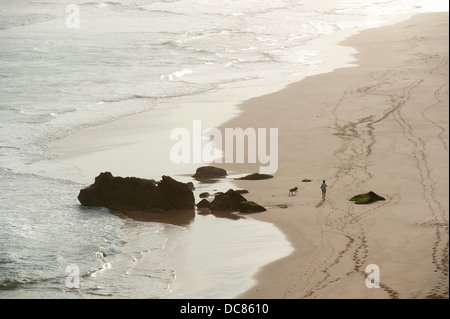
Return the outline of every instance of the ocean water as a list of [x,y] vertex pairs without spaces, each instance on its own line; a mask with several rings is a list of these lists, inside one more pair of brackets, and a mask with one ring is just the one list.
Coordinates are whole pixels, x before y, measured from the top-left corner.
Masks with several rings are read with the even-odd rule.
[[[311,45],[328,35],[382,25],[397,17],[415,13],[448,10],[448,1],[404,0],[331,1],[323,0],[126,0],[106,1],[2,0],[0,6],[0,298],[101,298],[232,297],[252,284],[251,277],[261,264],[286,255],[292,251],[282,234],[272,226],[246,219],[231,220],[212,216],[198,216],[194,224],[178,225],[134,221],[113,215],[104,209],[87,209],[80,206],[76,198],[79,189],[87,185],[63,172],[42,172],[35,164],[52,159],[54,155],[48,148],[49,143],[86,127],[106,123],[125,116],[153,110],[176,97],[214,95],[238,96],[243,87],[249,95],[262,85],[284,85],[318,71],[325,62],[317,59],[321,48]],[[72,4],[79,8],[80,28],[69,28],[67,7]],[[80,277],[80,289],[72,289],[66,280],[72,274],[68,265],[77,265]],[[205,259],[205,254],[217,259],[232,256],[221,261],[222,269],[197,261]],[[247,245],[239,244],[239,234],[246,234]],[[228,241],[219,240],[215,234],[227,233]],[[208,242],[195,234],[209,237]]]

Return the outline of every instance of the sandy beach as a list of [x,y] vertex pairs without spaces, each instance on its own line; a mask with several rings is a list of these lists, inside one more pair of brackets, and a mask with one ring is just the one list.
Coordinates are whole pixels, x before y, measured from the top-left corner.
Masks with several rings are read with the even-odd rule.
[[[448,174],[449,147],[448,125],[448,12],[417,15],[399,24],[366,30],[346,40],[340,45],[357,49],[353,65],[328,73],[310,76],[277,92],[248,100],[240,104],[232,113],[220,114],[205,101],[201,103],[178,101],[184,108],[156,109],[148,116],[139,114],[104,125],[92,127],[52,143],[49,148],[58,156],[49,163],[52,170],[73,170],[73,177],[82,182],[91,182],[100,171],[111,171],[116,175],[158,178],[167,172],[178,174],[188,181],[198,164],[177,166],[170,162],[170,128],[192,126],[192,117],[201,113],[204,127],[237,128],[278,128],[278,169],[273,179],[258,181],[228,181],[213,186],[229,188],[230,182],[251,192],[244,197],[268,208],[266,212],[249,215],[249,218],[272,224],[282,231],[294,249],[290,255],[264,266],[255,276],[256,285],[236,298],[260,298],[283,299],[310,298],[328,299],[341,298],[448,298],[449,197]],[[353,195],[373,191],[387,200],[368,205],[357,205],[348,201]],[[260,163],[254,164],[217,164],[232,174],[257,173]],[[380,288],[366,288],[367,265],[377,265],[379,269]],[[326,201],[322,201],[320,187],[323,179],[328,186]],[[288,190],[298,186],[297,196],[288,196]],[[232,120],[224,124],[221,120],[232,116]]]
[[[354,47],[358,53],[354,55],[357,66],[338,69],[330,73],[309,77],[278,92],[246,101],[239,106],[245,112],[221,127],[274,127],[279,129],[279,167],[273,179],[260,181],[235,181],[239,187],[251,190],[247,198],[270,208],[267,212],[251,215],[256,219],[272,223],[281,229],[295,248],[294,253],[264,267],[256,276],[259,283],[238,298],[383,298],[449,298],[448,272],[449,230],[448,141],[448,12],[417,15],[399,24],[366,30],[344,41],[341,45]],[[366,205],[357,205],[348,201],[353,195],[373,191],[387,200]],[[380,288],[366,288],[366,267],[371,264],[378,265]],[[239,172],[257,172],[259,164],[222,165],[229,170]],[[328,186],[326,201],[321,201],[320,186],[324,179]],[[297,196],[288,196],[289,188],[298,187]],[[285,209],[275,207],[280,204],[287,205]]]

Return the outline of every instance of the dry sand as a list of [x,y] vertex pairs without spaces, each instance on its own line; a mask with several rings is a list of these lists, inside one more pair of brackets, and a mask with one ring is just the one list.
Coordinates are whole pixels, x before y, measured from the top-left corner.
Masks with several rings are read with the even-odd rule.
[[[252,215],[255,219],[273,223],[284,232],[295,248],[291,255],[265,266],[257,275],[258,284],[239,297],[250,298],[448,298],[449,205],[448,66],[448,13],[419,14],[407,21],[391,26],[366,30],[340,44],[356,48],[357,67],[342,68],[330,73],[309,77],[276,93],[248,100],[239,107],[245,112],[222,127],[279,128],[279,168],[273,179],[261,181],[236,181],[237,186],[251,190],[246,197],[270,208],[267,212]],[[373,190],[387,200],[368,205],[356,205],[347,200],[355,195]],[[380,288],[367,288],[365,282],[367,276],[366,267],[374,263],[380,268]],[[258,172],[259,164],[221,165],[238,173]],[[323,178],[329,184],[326,202],[321,201],[320,185]],[[299,189],[297,196],[288,196],[288,190],[296,185]],[[289,207],[284,210],[273,205],[285,204]],[[312,179],[310,183],[301,182],[305,178]]]

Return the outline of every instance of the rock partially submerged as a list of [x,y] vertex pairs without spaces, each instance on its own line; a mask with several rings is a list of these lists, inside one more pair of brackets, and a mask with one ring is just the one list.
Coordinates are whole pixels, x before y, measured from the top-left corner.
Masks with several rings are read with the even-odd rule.
[[172,210],[182,210],[193,209],[195,206],[195,201],[191,186],[184,183],[179,182],[168,176],[162,176],[162,181],[155,183],[151,180],[144,179],[133,177],[115,177],[109,172],[104,172],[95,178],[95,183],[79,191],[78,199],[83,206],[105,207],[111,210],[118,211],[149,211],[158,212]]
[[272,175],[264,174],[255,173],[243,177],[237,178],[235,179],[238,180],[261,180],[273,178],[273,176]]
[[202,209],[209,209],[211,207],[211,203],[206,199],[202,199],[199,203],[196,204],[197,208]]
[[240,213],[254,213],[267,211],[265,210],[267,209],[254,202],[250,201],[244,201],[239,204],[239,209]]
[[226,177],[227,173],[225,169],[219,168],[212,166],[202,166],[204,167],[199,167],[196,171],[196,172],[192,177],[199,179],[219,178]]
[[246,199],[241,195],[235,191],[231,189],[230,188],[227,192],[217,195],[211,203],[211,205],[210,209],[213,210],[231,210],[238,211],[240,203],[246,201]]
[[[243,213],[254,213],[266,211],[266,209],[258,204],[254,202],[246,200],[239,192],[232,189],[229,189],[227,192],[216,195],[215,199],[211,202],[209,207],[211,211],[231,211]],[[196,206],[203,205],[208,205],[201,202]]]
[[350,201],[354,201],[356,205],[357,204],[367,204],[378,201],[383,201],[386,199],[382,197],[371,191],[370,192],[356,195],[357,196],[355,196],[348,200]]

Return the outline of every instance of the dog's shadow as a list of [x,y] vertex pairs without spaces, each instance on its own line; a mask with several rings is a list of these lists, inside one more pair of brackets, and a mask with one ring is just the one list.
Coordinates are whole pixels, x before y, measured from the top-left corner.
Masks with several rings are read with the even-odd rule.
[[324,204],[325,200],[323,199],[314,207],[318,208],[322,206]]

